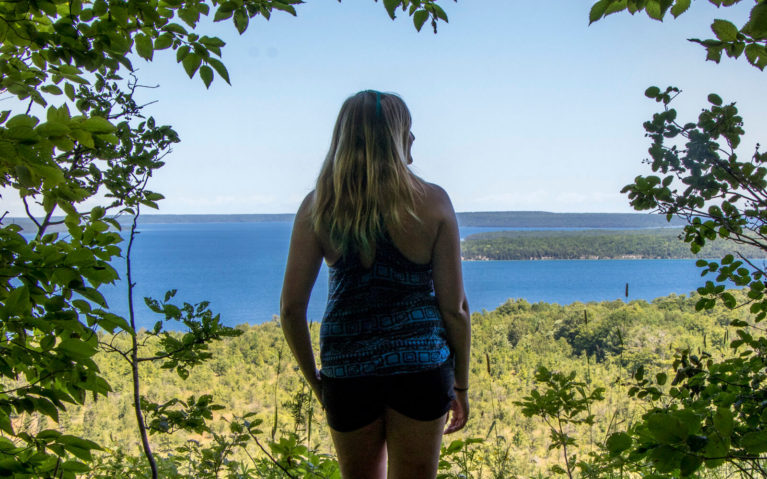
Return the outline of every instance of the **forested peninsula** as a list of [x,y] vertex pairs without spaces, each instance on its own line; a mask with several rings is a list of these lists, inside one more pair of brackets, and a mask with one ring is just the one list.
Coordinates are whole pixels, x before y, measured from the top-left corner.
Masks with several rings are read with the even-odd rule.
[[511,231],[501,231],[476,234],[468,236],[462,243],[462,252],[464,260],[531,260],[554,259],[671,259],[720,258],[728,254],[741,254],[747,258],[765,258],[765,250],[751,246],[737,245],[730,241],[721,240],[708,242],[697,255],[690,252],[690,245],[681,240],[682,230],[675,228],[659,228],[655,229],[621,230],[588,230],[566,231],[559,230]]

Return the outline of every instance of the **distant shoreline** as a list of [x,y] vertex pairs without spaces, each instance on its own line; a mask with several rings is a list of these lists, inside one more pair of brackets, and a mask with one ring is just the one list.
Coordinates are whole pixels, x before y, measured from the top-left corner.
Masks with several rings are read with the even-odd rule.
[[[630,213],[556,213],[540,211],[498,211],[496,212],[460,212],[456,214],[459,226],[466,227],[548,228],[654,228],[672,226],[680,226],[686,223],[682,220],[674,218],[671,222],[666,221],[665,216],[654,214]],[[294,213],[283,213],[281,214],[185,214],[181,215],[167,214],[144,214],[139,219],[139,224],[182,224],[205,223],[249,223],[272,222],[293,222]],[[33,230],[34,224],[27,217],[5,217],[2,225],[17,224],[26,230]],[[122,224],[130,223],[131,216],[122,216],[117,219]],[[54,216],[53,220],[62,219]]]

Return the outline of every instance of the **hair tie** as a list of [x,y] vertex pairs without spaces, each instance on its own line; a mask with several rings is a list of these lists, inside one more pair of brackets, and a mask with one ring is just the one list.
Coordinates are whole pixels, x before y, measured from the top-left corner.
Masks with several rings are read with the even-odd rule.
[[367,90],[365,91],[371,93],[375,94],[376,99],[375,112],[376,118],[380,118],[381,116],[381,92],[376,90]]

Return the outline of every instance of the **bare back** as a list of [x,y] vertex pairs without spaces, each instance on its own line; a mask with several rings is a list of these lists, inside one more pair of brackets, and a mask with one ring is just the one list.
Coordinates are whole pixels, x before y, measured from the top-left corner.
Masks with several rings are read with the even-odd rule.
[[[419,220],[405,213],[400,213],[404,225],[400,228],[396,228],[386,225],[387,231],[397,249],[409,260],[418,264],[427,264],[433,261],[433,251],[440,227],[446,216],[446,199],[449,210],[452,213],[447,196],[441,188],[435,185],[424,182],[424,195],[416,199],[415,210]],[[328,265],[333,265],[341,256],[340,251],[332,246],[327,234],[321,234],[318,239],[322,247],[324,259]],[[361,258],[364,266],[371,265],[374,258]]]

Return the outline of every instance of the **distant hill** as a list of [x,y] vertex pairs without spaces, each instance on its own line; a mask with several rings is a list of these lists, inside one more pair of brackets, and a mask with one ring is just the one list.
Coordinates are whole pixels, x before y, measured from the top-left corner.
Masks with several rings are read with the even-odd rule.
[[765,250],[756,247],[740,245],[724,240],[709,241],[697,255],[691,253],[689,245],[680,240],[682,229],[674,228],[651,229],[650,228],[621,230],[609,229],[575,230],[553,230],[499,231],[470,235],[462,242],[462,253],[465,260],[522,260],[545,259],[669,259],[720,258],[725,255],[739,253],[748,258],[765,258]]
[[667,221],[665,216],[656,214],[628,213],[555,213],[539,211],[508,211],[504,212],[465,212],[457,213],[459,226],[490,227],[554,228],[654,228],[672,226],[683,226],[687,222],[678,218],[672,218],[671,222]]
[[[671,226],[681,226],[685,224],[683,220],[675,218],[668,223],[664,216],[652,214],[626,213],[555,213],[539,211],[508,211],[504,212],[457,212],[458,221],[460,226],[529,228],[651,228]],[[199,214],[189,215],[145,214],[140,217],[140,224],[206,223],[261,222],[292,222],[294,217],[292,213],[282,214]],[[17,223],[29,232],[35,225],[27,218],[21,217],[4,218],[3,224]],[[130,217],[117,218],[123,223],[129,223]]]

